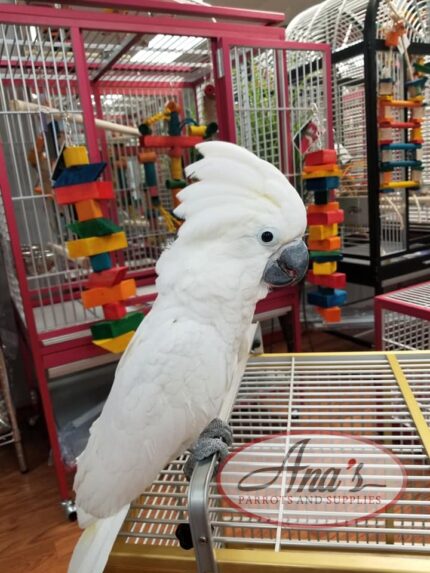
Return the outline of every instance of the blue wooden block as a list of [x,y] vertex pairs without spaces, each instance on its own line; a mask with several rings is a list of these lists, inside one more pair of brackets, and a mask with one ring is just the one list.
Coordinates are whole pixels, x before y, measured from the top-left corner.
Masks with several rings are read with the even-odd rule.
[[107,252],[96,255],[90,257],[90,261],[92,268],[94,272],[100,272],[106,270],[111,269],[113,265],[110,253]]
[[93,163],[66,168],[59,174],[53,186],[54,188],[66,186],[82,184],[96,181],[99,178],[106,166],[106,162],[101,162],[97,163]]
[[309,179],[305,180],[306,189],[310,191],[327,191],[335,189],[339,186],[340,178],[332,176],[330,177],[326,177]]
[[422,162],[413,160],[397,160],[399,161],[381,162],[381,171],[390,171],[396,168],[407,168],[420,169],[422,166]]
[[157,179],[155,163],[149,162],[148,163],[144,163],[145,181],[147,186],[149,187],[153,187],[157,186]]
[[411,151],[418,149],[422,147],[422,144],[408,143],[399,142],[399,143],[384,144],[380,146],[382,150],[403,150],[407,151],[408,150],[413,150]]
[[335,289],[334,290],[333,294],[322,292],[318,290],[308,293],[307,299],[309,304],[321,307],[326,308],[343,305],[346,301],[347,297],[347,293],[345,290]]

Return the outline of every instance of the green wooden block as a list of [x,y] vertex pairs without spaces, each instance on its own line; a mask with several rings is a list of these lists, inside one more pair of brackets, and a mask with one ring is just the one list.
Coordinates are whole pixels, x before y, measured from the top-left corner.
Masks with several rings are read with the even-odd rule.
[[309,255],[311,261],[322,262],[335,261],[339,261],[343,259],[342,253],[338,249],[333,251],[310,251]]
[[68,225],[72,232],[76,234],[80,238],[86,238],[103,236],[108,235],[122,231],[123,229],[110,220],[105,218],[96,218],[79,222],[74,222]]
[[118,320],[104,321],[94,324],[91,328],[92,335],[94,340],[114,338],[126,333],[137,329],[144,317],[143,313],[137,312],[133,312],[126,315],[125,317]]

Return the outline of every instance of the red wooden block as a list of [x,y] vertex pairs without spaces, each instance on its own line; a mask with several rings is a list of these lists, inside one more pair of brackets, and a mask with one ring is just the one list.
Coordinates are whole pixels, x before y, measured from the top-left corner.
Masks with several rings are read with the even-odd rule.
[[110,269],[104,271],[92,273],[89,277],[85,287],[89,289],[91,288],[104,287],[111,287],[120,282],[124,279],[128,269],[126,266],[117,266]]
[[148,135],[143,137],[143,144],[145,147],[166,148],[176,148],[189,148],[193,147],[199,143],[203,142],[203,138],[199,136],[188,136],[184,135],[178,136],[166,136],[152,135]]
[[77,185],[71,185],[54,189],[56,200],[59,205],[67,204],[71,204],[92,199],[98,200],[105,199],[114,199],[113,183],[109,181],[97,181],[95,182],[85,183]]
[[107,304],[102,307],[103,308],[104,318],[107,320],[117,320],[123,318],[127,312],[125,304],[121,302],[117,302],[115,303],[111,303]]
[[310,270],[307,275],[307,281],[315,285],[328,288],[340,289],[344,289],[346,286],[346,276],[344,273],[336,272],[330,275],[316,275]]
[[307,219],[308,225],[329,225],[335,223],[339,223],[343,222],[344,218],[344,210],[338,210],[336,211],[332,211],[325,213],[311,213],[307,215]]
[[308,214],[317,213],[323,213],[337,211],[339,210],[339,202],[333,201],[332,201],[325,204],[319,205],[313,204],[309,204],[307,208],[307,212]]
[[320,165],[331,164],[335,164],[337,161],[337,155],[335,149],[325,149],[313,152],[306,155],[305,160],[305,165],[308,166]]

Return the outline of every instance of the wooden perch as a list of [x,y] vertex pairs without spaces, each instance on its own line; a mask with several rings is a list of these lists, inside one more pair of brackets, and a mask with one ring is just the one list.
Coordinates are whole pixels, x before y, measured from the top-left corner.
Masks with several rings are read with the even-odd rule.
[[[14,111],[18,111],[44,113],[49,114],[60,120],[68,116],[71,119],[80,124],[84,124],[84,119],[81,114],[64,112],[58,109],[20,100],[10,100],[10,109]],[[140,133],[138,129],[133,127],[119,124],[101,119],[95,118],[95,124],[97,128],[107,131],[115,132],[135,137],[139,137]]]

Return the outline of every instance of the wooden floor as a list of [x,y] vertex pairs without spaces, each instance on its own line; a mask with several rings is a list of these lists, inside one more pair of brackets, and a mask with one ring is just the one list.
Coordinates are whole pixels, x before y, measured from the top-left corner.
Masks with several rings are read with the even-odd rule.
[[[45,431],[41,426],[31,428],[22,423],[23,439],[30,470],[25,476],[19,473],[13,446],[0,448],[0,573],[65,573],[72,550],[79,536],[79,529],[77,525],[66,521],[64,513],[60,507],[54,472],[53,468],[47,464],[49,453],[49,447]],[[314,333],[310,341],[306,334],[303,338],[303,351],[316,350],[320,352],[335,351],[359,351],[364,349],[352,342],[342,340],[326,334]],[[274,352],[284,352],[283,345],[279,343],[270,348]]]

